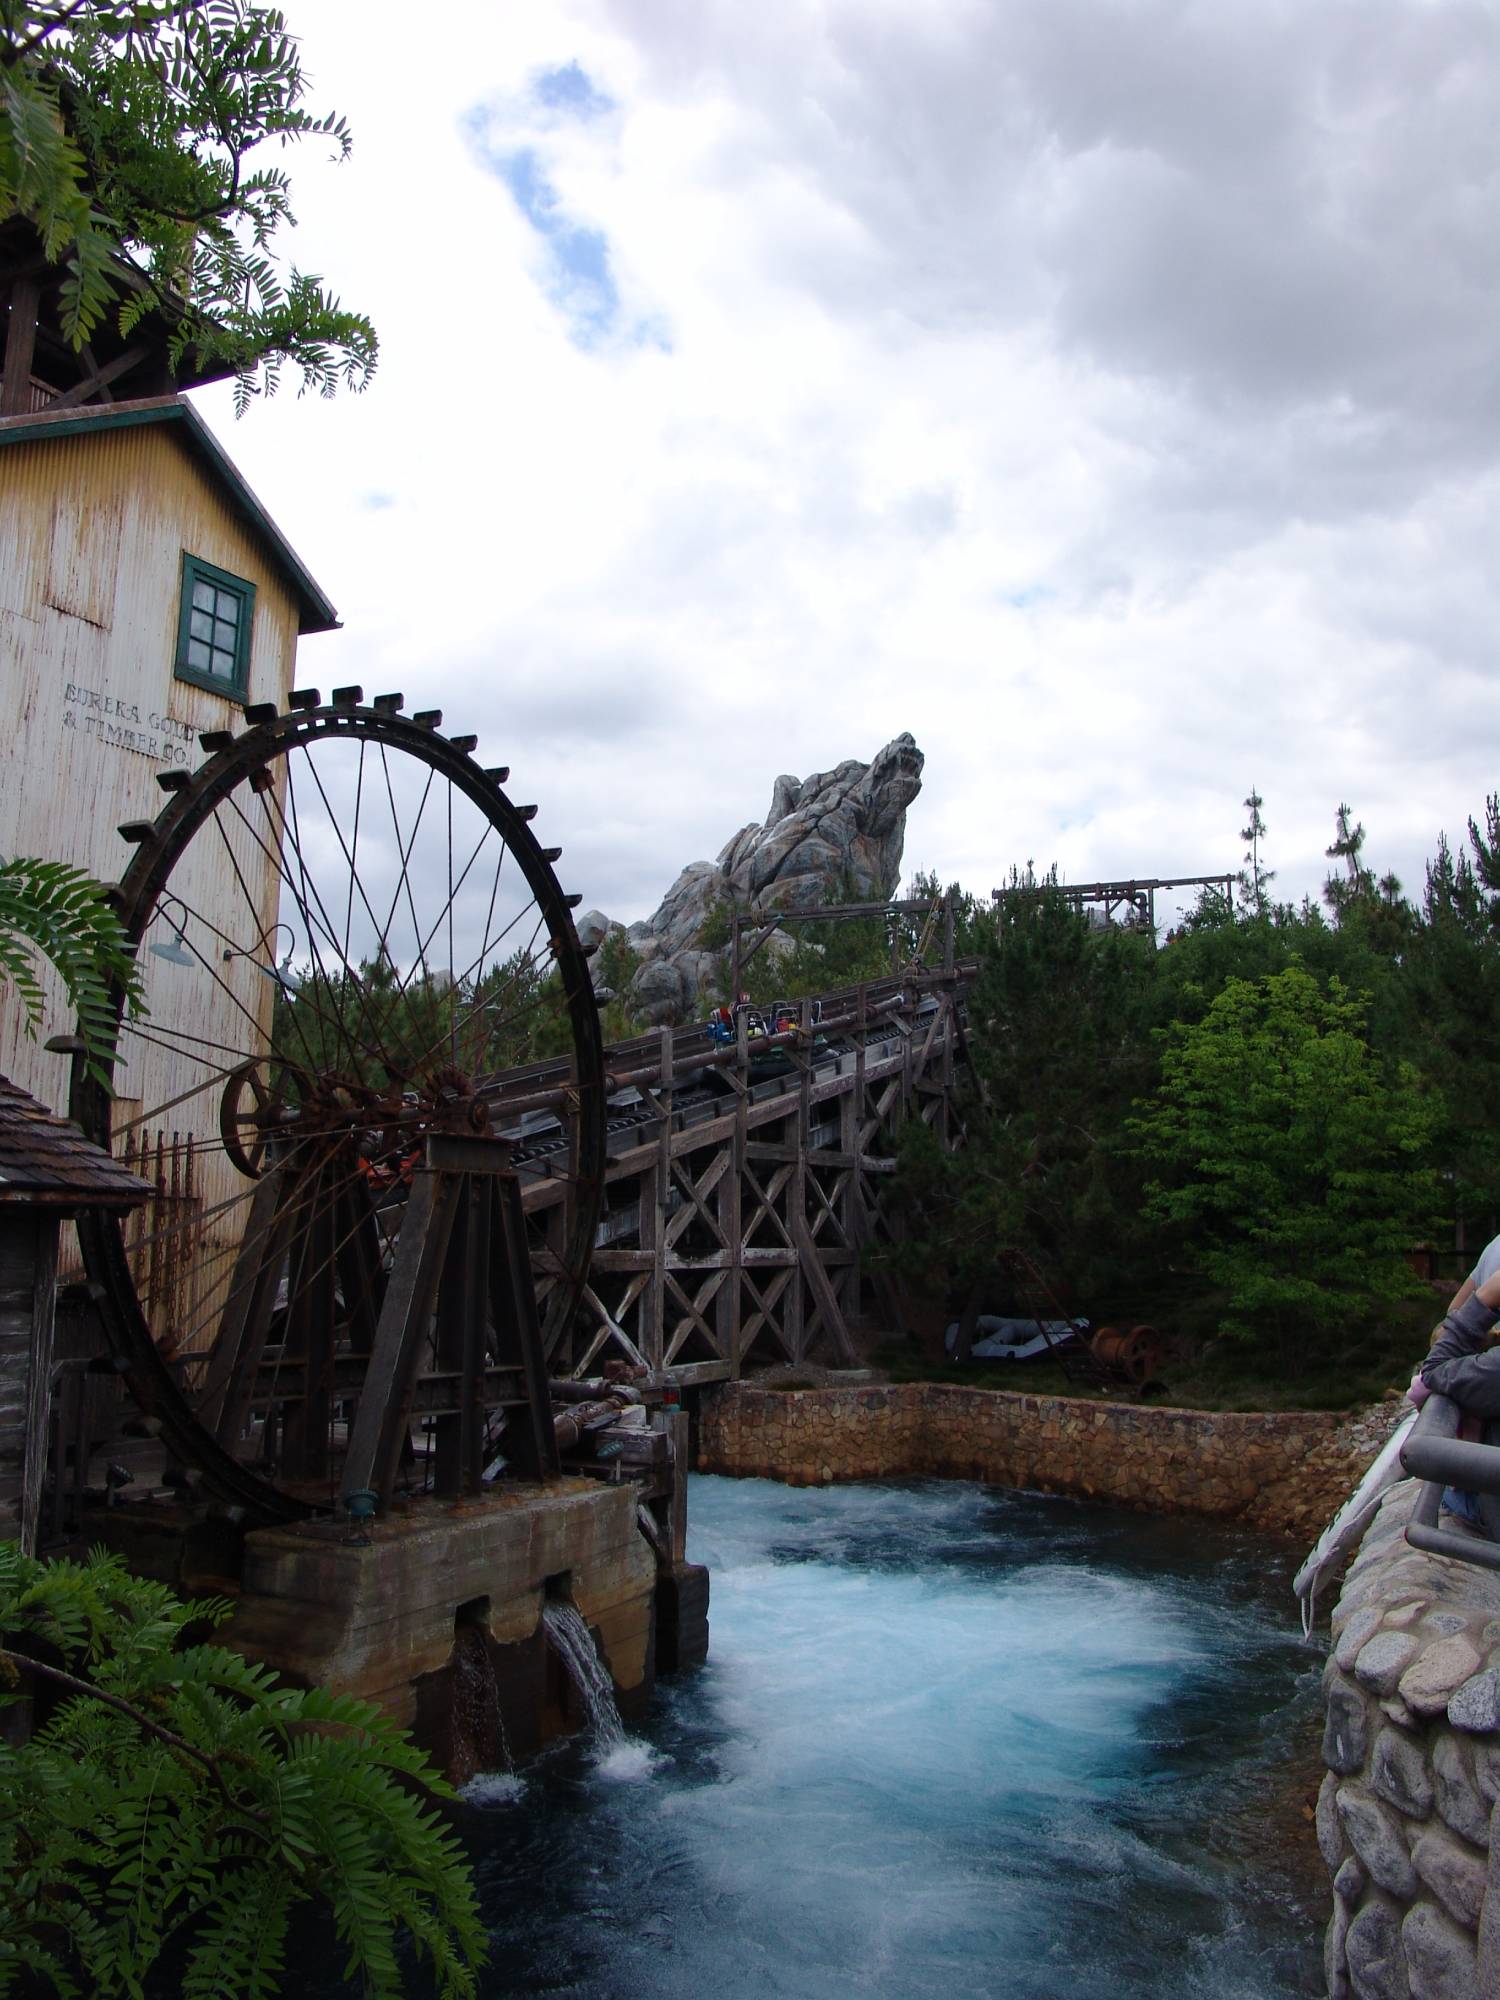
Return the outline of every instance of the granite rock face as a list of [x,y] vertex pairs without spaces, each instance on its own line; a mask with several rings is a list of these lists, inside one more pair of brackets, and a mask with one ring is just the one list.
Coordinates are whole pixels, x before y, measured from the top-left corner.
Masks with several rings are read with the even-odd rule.
[[1349,1571],[1332,1622],[1337,1638],[1325,1675],[1327,1777],[1318,1805],[1316,1830],[1335,1893],[1324,1947],[1328,1994],[1399,2000],[1460,2000],[1500,1994],[1500,1806],[1492,1803],[1500,1762],[1500,1576],[1479,1567],[1413,1551],[1403,1538],[1415,1491],[1408,1482],[1393,1488]]
[[773,908],[816,908],[828,890],[846,880],[852,900],[871,900],[891,896],[898,884],[903,850],[906,811],[919,792],[924,759],[910,734],[904,733],[882,748],[867,766],[853,759],[803,780],[784,775],[777,779],[766,821],[742,829],[719,854],[717,866],[742,903]]
[[[695,1015],[722,971],[718,954],[700,946],[705,927],[720,906],[746,912],[817,908],[840,890],[859,901],[889,900],[899,885],[907,809],[920,791],[924,758],[911,735],[903,732],[866,763],[851,759],[801,780],[786,774],[776,779],[766,820],[740,829],[713,861],[694,861],[683,870],[651,917],[624,932],[642,962],[627,995],[632,1010],[654,1025],[676,1023]],[[609,934],[625,929],[599,912],[588,912],[585,950],[595,954]]]

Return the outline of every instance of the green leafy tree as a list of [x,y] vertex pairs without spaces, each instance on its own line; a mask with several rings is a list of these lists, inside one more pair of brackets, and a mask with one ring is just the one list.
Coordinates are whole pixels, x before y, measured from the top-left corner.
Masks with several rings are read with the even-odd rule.
[[1500,1212],[1500,1165],[1494,1137],[1500,1114],[1500,797],[1487,799],[1484,831],[1471,819],[1468,847],[1454,851],[1444,836],[1428,866],[1423,897],[1402,962],[1410,1053],[1434,1086],[1443,1112],[1438,1145],[1444,1166],[1453,1175],[1453,1204],[1458,1213],[1487,1226]]
[[1012,877],[984,931],[974,938],[980,966],[968,1003],[971,1095],[963,1106],[966,1142],[958,1154],[946,1154],[919,1120],[903,1131],[893,1202],[907,1235],[901,1261],[930,1279],[939,1273],[965,1291],[993,1279],[1001,1250],[1021,1249],[1058,1290],[1087,1295],[1097,1284],[1117,1287],[1133,1256],[1136,1167],[1122,1140],[1132,1099],[1155,1079],[1155,1055],[1146,1015],[1156,956],[1152,939],[1136,931],[1093,927],[1058,885],[1055,870],[1040,881],[1029,871]]
[[404,1990],[396,1948],[403,1933],[428,1963],[443,2000],[471,1996],[486,1947],[460,1845],[432,1802],[451,1795],[445,1783],[378,1709],[322,1690],[290,1690],[228,1648],[195,1637],[230,1615],[224,1602],[181,1603],[162,1585],[131,1577],[117,1558],[96,1552],[86,1563],[35,1561],[0,1543],[0,1707],[16,1710],[29,1681],[52,1706],[27,1742],[0,1741],[0,1994],[45,1990],[103,2000],[140,1995],[145,1977],[170,1943],[180,1959],[182,2000],[270,2000],[280,1990],[290,1913],[309,1902],[326,1909],[366,1995],[395,2000]]
[[107,1086],[115,1036],[114,991],[121,990],[138,1013],[144,1010],[137,970],[117,914],[103,886],[85,872],[62,863],[20,857],[0,864],[0,990],[9,985],[20,1004],[28,1037],[34,1040],[43,1022],[44,994],[36,961],[38,954],[52,964],[61,980],[84,1042],[89,1073]]
[[324,139],[345,157],[352,141],[343,119],[304,108],[307,82],[282,12],[247,0],[0,0],[0,221],[18,215],[35,225],[48,260],[67,271],[61,294],[64,333],[79,347],[111,312],[127,335],[154,308],[166,312],[175,364],[191,349],[202,363],[226,363],[238,373],[240,408],[254,391],[274,392],[286,362],[299,371],[303,388],[364,387],[377,363],[377,340],[368,318],[345,310],[316,277],[278,264],[274,239],[295,221],[286,171],[263,156],[302,138]]
[[1257,980],[1230,978],[1197,1023],[1177,1022],[1165,1033],[1160,1087],[1131,1125],[1141,1156],[1156,1175],[1147,1190],[1146,1215],[1167,1231],[1169,1244],[1224,1292],[1223,1330],[1242,1341],[1269,1343],[1283,1362],[1295,1362],[1300,1346],[1314,1336],[1334,1342],[1343,1324],[1367,1317],[1412,1286],[1406,1253],[1440,1207],[1438,1185],[1428,1162],[1434,1119],[1419,1079],[1409,1065],[1381,1064],[1367,1044],[1363,1009],[1335,976],[1324,991],[1309,971],[1295,965]]

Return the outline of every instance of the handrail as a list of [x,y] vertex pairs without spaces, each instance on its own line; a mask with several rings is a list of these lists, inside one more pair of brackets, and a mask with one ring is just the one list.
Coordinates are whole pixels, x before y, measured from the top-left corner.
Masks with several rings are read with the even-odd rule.
[[[1402,1466],[1418,1480],[1417,1497],[1406,1531],[1406,1541],[1415,1548],[1500,1572],[1500,1543],[1476,1534],[1465,1534],[1438,1526],[1443,1490],[1452,1485],[1500,1502],[1500,1447],[1460,1439],[1457,1435],[1462,1413],[1457,1403],[1435,1392],[1428,1396],[1401,1451]],[[1500,1525],[1500,1507],[1489,1507],[1481,1500],[1481,1511],[1492,1531]]]

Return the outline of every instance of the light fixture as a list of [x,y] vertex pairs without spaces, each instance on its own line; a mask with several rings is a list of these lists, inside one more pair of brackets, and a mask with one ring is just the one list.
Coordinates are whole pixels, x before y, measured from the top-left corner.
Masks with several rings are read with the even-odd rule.
[[[172,926],[174,935],[170,943],[156,942],[149,946],[150,953],[171,963],[190,967],[199,962],[185,946],[185,926],[187,911],[181,903],[177,901],[177,907],[182,913],[181,920],[166,919]],[[164,898],[158,913],[166,916],[166,903],[178,900],[174,898]]]
[[[295,933],[290,925],[279,922],[258,940],[256,946],[248,949],[226,946],[221,957],[226,964],[237,958],[249,959],[262,976],[276,984],[289,997],[295,995],[301,984],[290,970],[292,952],[295,946]],[[275,964],[272,943],[276,933],[283,929],[287,930],[290,942],[280,967]],[[266,957],[258,956],[263,951]]]

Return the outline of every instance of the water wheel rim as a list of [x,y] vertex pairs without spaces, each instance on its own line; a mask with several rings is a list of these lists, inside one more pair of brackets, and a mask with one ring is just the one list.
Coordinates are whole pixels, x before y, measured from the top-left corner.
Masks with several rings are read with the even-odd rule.
[[[169,774],[168,800],[122,877],[114,896],[127,936],[138,954],[173,890],[177,870],[225,806],[253,795],[275,825],[265,801],[279,783],[294,790],[293,760],[332,744],[357,748],[361,780],[371,745],[387,768],[394,755],[446,786],[451,826],[453,801],[463,800],[473,824],[494,832],[497,877],[508,860],[545,941],[543,959],[557,976],[569,1047],[567,1222],[547,1256],[546,1336],[551,1344],[559,1340],[585,1285],[605,1176],[605,1091],[602,1041],[587,963],[572,922],[571,908],[529,823],[533,809],[517,808],[469,753],[473,739],[454,743],[429,724],[356,703],[301,707],[262,721],[215,751],[195,773]],[[100,1293],[100,1317],[129,1387],[180,1459],[199,1468],[207,1487],[264,1519],[293,1519],[321,1509],[244,1464],[207,1433],[180,1373],[160,1350],[142,1306],[120,1219],[95,1213],[79,1218],[79,1235],[86,1271]],[[109,1094],[75,1065],[71,1109],[86,1131],[107,1148],[120,1137]],[[198,944],[195,955],[223,987],[216,946]],[[251,955],[237,936],[223,951],[224,962]],[[223,1082],[251,1065],[220,1062]],[[358,883],[358,813],[350,872]],[[285,859],[285,824],[270,844]],[[451,939],[454,894],[451,852],[448,901]],[[311,938],[320,921],[310,908],[303,911]],[[243,1167],[262,1165],[241,1143]],[[343,934],[346,958],[353,927],[352,914]],[[402,855],[400,873],[406,879],[411,848]],[[275,978],[262,953],[257,968]],[[297,866],[306,860],[296,839]]]

